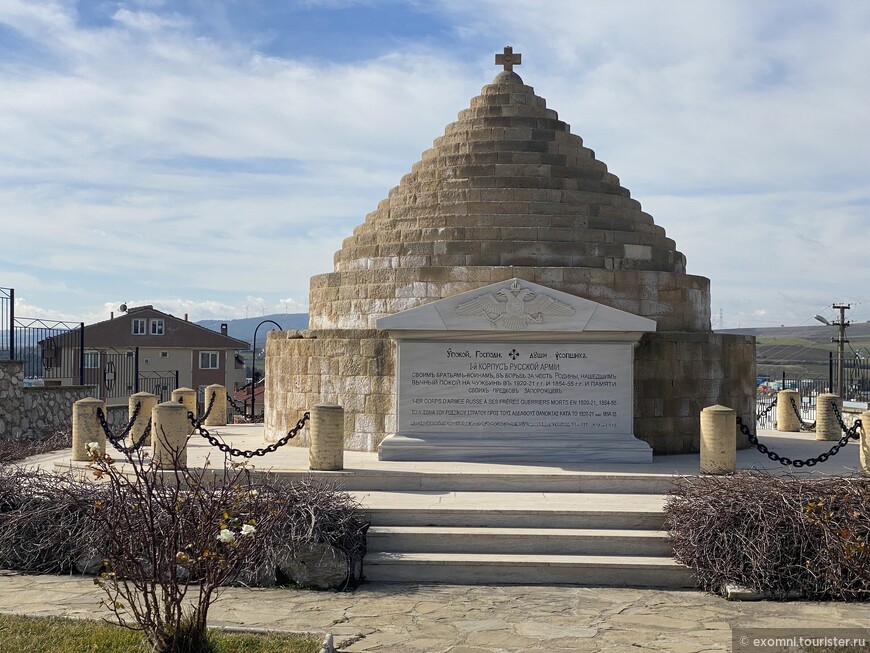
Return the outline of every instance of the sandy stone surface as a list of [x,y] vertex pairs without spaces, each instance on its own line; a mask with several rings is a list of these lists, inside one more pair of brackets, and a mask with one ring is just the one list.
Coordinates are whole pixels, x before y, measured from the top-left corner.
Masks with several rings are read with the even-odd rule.
[[[857,628],[870,624],[870,605],[811,602],[731,602],[705,593],[603,588],[508,586],[461,586],[371,583],[347,593],[299,591],[280,588],[268,589],[227,588],[212,610],[210,624],[220,626],[334,633],[338,649],[347,653],[415,651],[431,653],[549,652],[611,652],[637,650],[701,653],[707,651],[731,651],[731,627],[785,628],[796,627]],[[106,611],[98,606],[102,594],[89,577],[19,576],[0,572],[0,612],[91,618],[106,616]]]

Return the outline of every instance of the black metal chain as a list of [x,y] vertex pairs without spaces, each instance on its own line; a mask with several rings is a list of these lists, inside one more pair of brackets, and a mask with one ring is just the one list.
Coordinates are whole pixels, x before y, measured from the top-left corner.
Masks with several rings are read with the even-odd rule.
[[741,431],[758,450],[772,460],[782,464],[799,468],[806,466],[811,467],[821,462],[827,461],[830,457],[835,455],[847,444],[850,439],[860,439],[859,431],[862,427],[861,419],[856,419],[851,428],[847,428],[837,407],[836,402],[832,402],[833,408],[844,434],[838,442],[827,451],[815,457],[804,460],[791,458],[778,454],[759,442],[757,436],[749,431],[748,426],[744,424],[741,417],[737,415],[737,423]]
[[208,432],[191,411],[188,411],[188,417],[194,429],[212,445],[224,453],[229,454],[234,457],[243,457],[249,459],[256,456],[263,456],[273,452],[282,446],[286,445],[290,440],[298,434],[310,418],[310,412],[305,412],[302,418],[298,420],[295,426],[287,434],[277,441],[263,448],[255,450],[241,450],[222,442]]
[[124,454],[129,454],[141,448],[150,434],[152,422],[150,418],[141,436],[132,445],[128,447],[122,444],[123,440],[128,436],[137,418],[141,408],[141,402],[137,402],[132,415],[128,423],[122,432],[118,434],[114,434],[107,420],[102,408],[97,407],[97,417],[106,437],[107,440],[115,449]]
[[207,408],[205,412],[197,421],[204,421],[208,418],[215,403],[216,397],[216,393],[214,390],[211,395],[209,403]]
[[[204,421],[209,416],[212,409],[214,405],[216,397],[216,393],[214,390],[211,395],[209,403],[205,413],[195,418],[198,421]],[[179,397],[178,403],[183,405],[184,403],[183,399]]]
[[836,418],[842,430],[850,433],[854,433],[853,438],[857,440],[860,436],[856,432],[863,427],[860,418],[856,419],[852,427],[847,427],[837,404],[836,401],[832,401],[832,407]]
[[244,405],[239,405],[229,393],[227,393],[227,399],[229,403],[233,409],[237,414],[246,415],[246,409]]
[[790,396],[789,399],[792,407],[800,423],[801,430],[807,432],[815,430],[816,426],[816,420],[811,423],[807,423],[803,420],[798,407],[795,401],[793,396]]
[[774,397],[772,403],[765,408],[761,411],[756,413],[756,422],[762,421],[766,417],[767,417],[772,410],[777,404],[778,397]]

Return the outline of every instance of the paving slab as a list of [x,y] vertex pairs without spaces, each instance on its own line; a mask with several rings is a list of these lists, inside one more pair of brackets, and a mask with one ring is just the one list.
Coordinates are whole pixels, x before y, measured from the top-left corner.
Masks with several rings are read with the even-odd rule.
[[[451,488],[456,489],[463,476],[486,476],[502,480],[510,490],[512,479],[526,475],[544,477],[551,483],[553,492],[576,491],[565,487],[565,483],[572,483],[575,477],[585,477],[591,482],[601,479],[624,479],[627,483],[640,476],[662,481],[661,491],[666,492],[674,476],[690,476],[699,474],[699,454],[655,456],[650,464],[566,464],[536,465],[442,462],[399,462],[378,460],[376,452],[344,451],[344,470],[340,472],[317,472],[318,476],[326,477],[340,485],[344,476],[372,477],[372,490],[390,490],[389,482],[411,481],[421,484],[445,477],[451,479]],[[775,474],[793,474],[803,477],[858,474],[860,470],[858,442],[852,441],[836,455],[823,464],[799,470],[776,463],[753,448],[737,451],[737,468],[763,470]],[[815,441],[815,433],[784,433],[768,430],[758,430],[759,440],[778,453],[797,459],[812,457],[829,450],[833,443]],[[287,445],[266,456],[253,458],[248,462],[255,470],[308,475],[308,448]],[[262,424],[244,424],[210,428],[210,433],[234,447],[252,450],[266,446]],[[201,437],[195,435],[191,438],[188,450],[188,465],[202,464],[208,457],[212,464],[223,460],[223,454]],[[69,466],[71,453],[68,449],[28,458],[24,463],[45,468]]]
[[[212,626],[334,633],[339,651],[379,653],[413,651],[432,653],[468,653],[581,651],[599,653],[610,651],[645,650],[679,652],[730,651],[731,627],[774,627],[865,628],[870,621],[870,604],[801,601],[740,603],[697,591],[673,591],[557,586],[468,586],[365,583],[352,592],[321,592],[279,588],[226,588],[212,609],[210,622]],[[0,612],[96,619],[109,615],[99,604],[103,595],[89,577],[27,576],[0,571]]]

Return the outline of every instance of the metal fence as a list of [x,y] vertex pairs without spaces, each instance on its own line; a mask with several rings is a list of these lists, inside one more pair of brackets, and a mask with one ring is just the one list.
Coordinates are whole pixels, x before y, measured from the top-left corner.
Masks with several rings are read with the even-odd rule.
[[139,372],[138,378],[139,383],[137,392],[147,392],[156,395],[159,403],[171,400],[171,392],[179,387],[179,370],[168,371],[155,371]]
[[84,337],[84,323],[15,316],[15,291],[11,288],[0,287],[0,360],[22,360],[25,381],[31,383],[38,379],[47,384],[81,384],[83,380],[84,362],[82,357]]
[[132,349],[117,349],[113,348],[89,349],[84,352],[85,366],[84,375],[85,384],[97,386],[97,397],[106,401],[128,398],[132,394],[143,391],[155,394],[161,402],[168,400],[172,391],[178,387],[179,370],[140,370],[139,347]]
[[84,384],[84,323],[47,320],[35,318],[13,317],[10,335],[13,344],[9,349],[10,359],[23,361],[25,379],[42,379],[45,384]]
[[853,401],[870,402],[870,349],[862,348],[853,353],[853,357],[844,359],[844,366],[845,386],[846,390],[844,399]]
[[139,370],[139,349],[121,350],[110,348],[85,350],[84,322],[65,322],[15,316],[15,289],[0,287],[0,360],[19,360],[23,363],[25,383],[47,385],[96,385],[96,396],[106,401],[123,398],[140,391],[154,393],[161,402],[169,399],[172,391],[178,387],[179,370]]
[[797,390],[799,394],[798,408],[802,421],[809,423],[815,422],[816,416],[816,404],[818,395],[830,391],[830,380],[826,378],[812,378],[790,379],[784,378],[780,381],[760,385],[756,399],[756,412],[757,416],[756,427],[760,429],[775,429],[776,423],[776,408],[768,409],[776,399],[777,391],[785,389]]
[[0,287],[0,360],[8,360],[12,358],[12,352],[15,346],[13,322],[14,324],[14,289]]

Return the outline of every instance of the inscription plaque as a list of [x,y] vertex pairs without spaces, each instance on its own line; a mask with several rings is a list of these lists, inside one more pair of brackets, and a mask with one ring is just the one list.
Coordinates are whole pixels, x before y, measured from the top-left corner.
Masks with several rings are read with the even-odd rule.
[[624,343],[608,344],[508,342],[491,343],[469,342],[406,342],[400,344],[399,357],[398,432],[404,434],[430,433],[527,434],[538,432],[573,434],[608,433],[630,433],[632,429],[632,345]]
[[655,321],[515,277],[378,319],[377,328],[387,330],[396,343],[396,430],[379,444],[380,460],[507,462],[557,464],[600,462],[644,463],[652,460],[651,447],[633,435],[634,349],[644,332],[655,331]]

